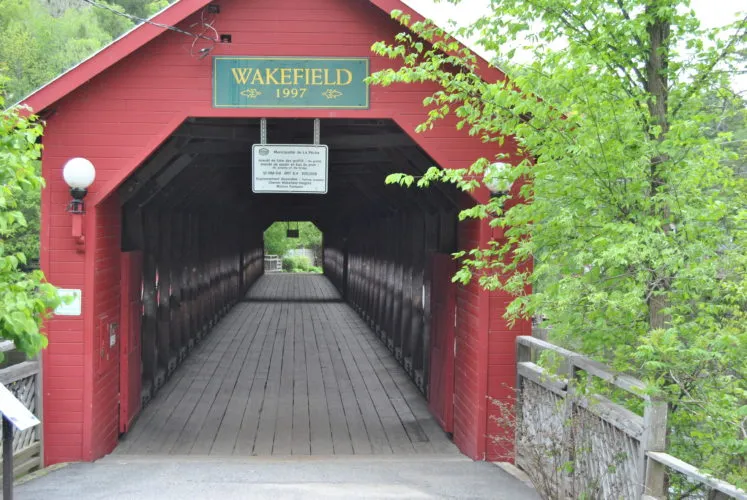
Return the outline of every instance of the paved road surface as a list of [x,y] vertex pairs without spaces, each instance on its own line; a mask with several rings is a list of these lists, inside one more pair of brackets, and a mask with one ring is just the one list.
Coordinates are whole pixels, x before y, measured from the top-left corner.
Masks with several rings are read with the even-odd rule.
[[461,456],[393,456],[377,458],[372,456],[326,457],[212,457],[122,456],[112,455],[94,463],[77,463],[55,470],[17,486],[15,497],[20,500],[164,499],[270,499],[274,500],[297,499],[450,499],[535,500],[539,498],[533,490],[492,464],[472,461]]

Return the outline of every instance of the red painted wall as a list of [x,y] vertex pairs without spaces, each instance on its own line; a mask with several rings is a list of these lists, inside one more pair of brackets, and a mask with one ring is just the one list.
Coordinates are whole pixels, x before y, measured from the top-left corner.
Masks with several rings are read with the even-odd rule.
[[[457,325],[455,335],[455,383],[454,418],[454,441],[461,450],[470,457],[478,459],[484,458],[484,433],[480,433],[480,400],[484,398],[484,390],[481,397],[481,380],[488,376],[480,362],[481,355],[486,349],[484,333],[481,329],[482,317],[489,312],[481,307],[481,297],[486,293],[474,281],[466,286],[460,286],[457,291]],[[481,242],[481,223],[470,220],[459,224],[458,231],[459,248],[464,249],[476,248]]]
[[[121,299],[120,240],[121,235],[119,202],[117,196],[112,195],[96,209],[96,233],[95,248],[87,250],[95,254],[94,271],[94,298],[95,324],[93,348],[94,362],[92,412],[92,430],[91,455],[97,457],[109,453],[117,444],[119,409],[118,405],[119,391],[119,332]],[[115,345],[110,345],[110,332],[117,336]]]
[[[532,329],[530,320],[517,320],[512,326],[504,316],[507,306],[515,297],[502,291],[493,291],[488,294],[489,316],[487,339],[488,346],[487,359],[487,392],[489,399],[486,411],[487,420],[486,431],[488,436],[486,454],[486,459],[494,461],[512,461],[513,434],[502,426],[497,419],[505,418],[499,405],[494,404],[496,400],[507,408],[515,402],[516,356],[515,338],[520,335],[531,335]],[[512,199],[506,202],[505,209],[520,202],[519,192],[522,183],[518,182],[512,188]],[[499,241],[503,240],[503,230],[500,228],[488,229],[490,240]],[[531,269],[532,263],[528,261],[521,270]],[[531,288],[526,288],[525,293],[531,293]]]
[[[370,110],[279,110],[211,109],[211,59],[198,60],[188,55],[192,39],[167,31],[50,107],[47,117],[48,128],[44,140],[43,173],[48,183],[42,202],[42,265],[54,285],[83,289],[83,316],[79,318],[57,318],[48,323],[50,345],[44,355],[45,457],[47,463],[98,458],[112,449],[117,439],[118,347],[108,348],[108,324],[119,323],[119,202],[109,194],[187,117],[330,117],[393,118],[444,168],[466,167],[480,154],[495,155],[494,147],[455,130],[452,122],[445,122],[427,134],[415,136],[414,128],[423,118],[422,100],[434,87],[398,85],[372,89]],[[392,65],[391,61],[371,56],[370,46],[377,40],[390,39],[401,29],[386,14],[365,0],[311,0],[301,3],[294,0],[224,0],[216,22],[219,32],[233,34],[233,44],[216,46],[213,55],[312,56],[370,56],[372,72]],[[498,310],[489,311],[487,295],[471,285],[459,291],[455,441],[466,454],[476,459],[485,457],[485,396],[488,386],[488,322]],[[95,164],[98,176],[88,195],[89,212],[86,216],[87,253],[77,254],[71,235],[71,217],[64,210],[69,197],[60,172],[65,161],[74,156],[85,156]],[[467,245],[485,240],[487,232],[471,222],[460,229],[460,240]],[[497,381],[505,370],[502,363],[495,363]],[[195,16],[180,25],[186,28],[196,20]]]

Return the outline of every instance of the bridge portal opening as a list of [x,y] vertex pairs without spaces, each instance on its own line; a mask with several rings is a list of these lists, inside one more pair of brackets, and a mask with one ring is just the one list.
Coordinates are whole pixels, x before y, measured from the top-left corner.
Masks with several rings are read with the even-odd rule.
[[323,262],[323,234],[312,221],[275,221],[263,232],[264,254],[264,273],[280,272],[311,273],[321,274]]
[[[448,186],[409,190],[385,184],[385,177],[394,171],[420,175],[436,163],[391,120],[323,119],[320,125],[320,143],[329,148],[324,194],[260,192],[253,176],[253,154],[261,154],[261,120],[191,118],[181,125],[119,188],[126,321],[123,325],[129,348],[121,378],[123,401],[120,430],[135,437],[126,436],[120,450],[174,453],[378,453],[453,450],[443,431],[450,431],[449,408],[453,408],[455,292],[449,278],[454,269],[449,254],[456,250],[458,210],[469,203],[464,194]],[[314,144],[313,119],[271,119],[267,121],[266,144]],[[269,255],[292,260],[305,250],[312,254],[317,275],[273,272],[266,267]]]

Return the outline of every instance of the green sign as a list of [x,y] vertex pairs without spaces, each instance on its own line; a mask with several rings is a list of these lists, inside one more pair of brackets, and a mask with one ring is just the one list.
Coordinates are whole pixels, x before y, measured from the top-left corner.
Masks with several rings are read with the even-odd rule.
[[369,73],[369,60],[365,58],[349,58],[233,57],[215,56],[213,60],[213,106],[217,108],[324,108],[365,109],[369,108],[369,89],[365,79]]

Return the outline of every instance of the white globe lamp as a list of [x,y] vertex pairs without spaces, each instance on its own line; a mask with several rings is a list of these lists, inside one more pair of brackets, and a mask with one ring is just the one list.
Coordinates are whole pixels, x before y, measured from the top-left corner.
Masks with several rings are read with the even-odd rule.
[[489,191],[496,196],[507,196],[513,184],[509,177],[510,169],[512,168],[510,164],[502,162],[496,162],[489,165],[485,170],[483,174],[483,182]]
[[65,181],[70,188],[70,193],[73,199],[68,206],[68,212],[76,214],[81,214],[85,213],[83,198],[87,195],[87,190],[94,181],[96,172],[94,166],[88,159],[77,157],[67,161],[63,168],[63,177]]

